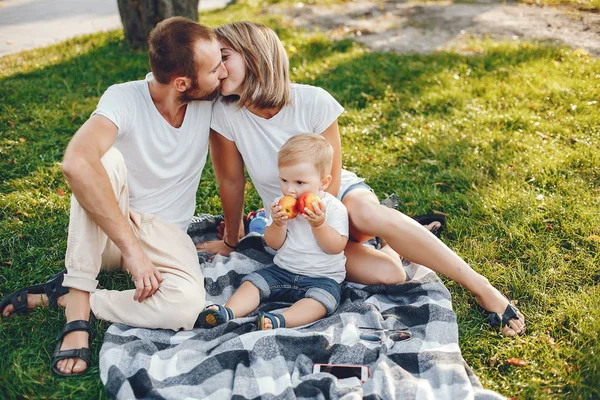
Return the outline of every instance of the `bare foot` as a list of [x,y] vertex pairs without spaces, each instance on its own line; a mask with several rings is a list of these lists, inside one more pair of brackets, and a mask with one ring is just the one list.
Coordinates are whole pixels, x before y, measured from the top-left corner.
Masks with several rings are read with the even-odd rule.
[[[47,306],[49,305],[48,297],[44,294],[27,294],[27,309],[34,309],[38,307]],[[8,304],[4,309],[2,313],[2,317],[6,318],[14,313],[14,308],[12,304]],[[58,298],[58,305],[64,308],[66,305],[68,293]]]
[[[509,302],[499,291],[490,284],[487,284],[484,289],[477,293],[473,293],[479,305],[487,311],[496,313],[501,317],[504,313]],[[509,320],[508,324],[502,327],[502,335],[511,337],[524,332],[526,328],[525,317],[521,312],[517,313],[519,320],[513,319]]]
[[[82,331],[76,331],[65,335],[61,346],[59,350],[67,350],[84,348],[88,347],[89,336],[88,332]],[[67,359],[61,360],[56,364],[59,371],[65,374],[81,373],[87,369],[87,363],[83,360],[76,358]]]

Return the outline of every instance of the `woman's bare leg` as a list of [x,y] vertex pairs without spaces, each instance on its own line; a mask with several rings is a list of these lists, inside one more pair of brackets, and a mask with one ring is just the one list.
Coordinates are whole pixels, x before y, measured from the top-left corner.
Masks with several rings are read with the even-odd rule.
[[[385,251],[372,248],[353,241],[349,241],[344,251],[347,258],[346,267],[346,280],[363,284],[396,284],[404,282],[406,278],[406,274],[399,257],[396,253],[389,254]],[[365,265],[374,266],[378,266],[375,268],[365,268]]]
[[[350,235],[353,236],[352,229],[357,230],[368,236],[381,236],[391,248],[403,257],[414,262],[425,266],[455,281],[470,291],[482,307],[488,311],[503,314],[508,304],[507,300],[497,289],[492,286],[486,278],[472,269],[469,265],[425,228],[411,218],[393,209],[380,205],[375,195],[367,190],[357,189],[350,192],[344,197],[343,202],[347,207],[351,225]],[[510,336],[523,331],[525,327],[524,316],[519,313],[519,320],[510,320],[509,325],[503,328],[503,334]],[[371,265],[370,272],[375,274],[373,262],[361,265]],[[351,268],[354,263],[350,262]]]

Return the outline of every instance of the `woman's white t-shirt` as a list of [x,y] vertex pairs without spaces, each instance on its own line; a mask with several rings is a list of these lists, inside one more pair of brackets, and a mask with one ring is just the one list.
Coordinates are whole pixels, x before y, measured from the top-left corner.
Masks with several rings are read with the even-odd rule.
[[182,125],[178,128],[173,127],[165,120],[157,109],[150,95],[148,84],[151,74],[147,79],[114,85],[108,88],[101,98],[93,114],[101,115],[109,119],[118,129],[118,134],[113,145],[124,155],[127,172],[130,208],[158,216],[177,225],[181,230],[186,231],[190,220],[195,210],[196,196],[201,174],[206,161],[208,150],[208,140],[212,109],[212,101],[193,101],[188,104]]
[[[242,157],[248,173],[263,202],[266,212],[270,213],[269,206],[275,197],[281,196],[277,163],[277,152],[290,137],[305,133],[321,134],[340,116],[344,109],[328,92],[321,88],[302,84],[291,84],[291,104],[283,108],[275,115],[268,120],[252,113],[244,107],[239,108],[235,102],[227,103],[221,98],[214,103],[211,128],[235,144]],[[365,181],[351,172],[342,169],[340,195],[351,185]]]

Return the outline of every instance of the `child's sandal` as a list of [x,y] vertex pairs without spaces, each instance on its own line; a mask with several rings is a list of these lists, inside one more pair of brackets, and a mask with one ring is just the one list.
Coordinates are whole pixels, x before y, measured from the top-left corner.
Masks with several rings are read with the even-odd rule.
[[[218,305],[210,305],[205,308],[199,315],[195,323],[195,327],[212,328],[222,324],[234,318],[233,311],[229,308],[224,306]],[[219,307],[216,309],[213,307],[215,306]]]
[[266,318],[271,321],[272,327],[271,329],[285,328],[286,324],[285,318],[281,314],[264,312],[258,312],[258,317],[257,324],[258,330],[265,330],[264,323]]

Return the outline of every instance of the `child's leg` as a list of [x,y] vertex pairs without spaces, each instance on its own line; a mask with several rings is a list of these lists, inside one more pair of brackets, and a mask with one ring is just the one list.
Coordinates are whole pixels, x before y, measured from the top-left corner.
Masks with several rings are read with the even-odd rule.
[[256,309],[260,303],[260,293],[257,287],[249,281],[244,281],[227,302],[224,306],[230,308],[233,312],[234,317],[245,317]]
[[[375,195],[367,190],[353,190],[344,197],[343,202],[347,207],[352,229],[356,229],[367,235],[377,235],[383,238],[395,252],[412,261],[430,268],[452,279],[466,288],[475,296],[478,303],[488,311],[503,315],[509,301],[496,289],[491,285],[487,279],[475,271],[455,253],[417,222],[405,215],[395,210],[380,205]],[[366,263],[361,259],[354,261],[350,260],[350,256],[357,256],[350,251],[346,254],[349,260],[347,264],[348,277],[356,276],[360,278],[365,275],[363,270],[368,265],[371,278],[382,283],[389,281],[389,270],[372,262]],[[525,327],[523,314],[519,314],[519,319],[513,319],[503,330],[504,335],[512,335],[516,332],[520,333]],[[367,281],[358,283],[372,283]]]
[[[319,302],[311,298],[303,298],[295,303],[281,314],[285,319],[286,327],[295,327],[307,324],[318,320],[324,317],[327,313],[326,308]],[[264,325],[264,330],[272,329],[272,324],[269,319],[265,318]]]

